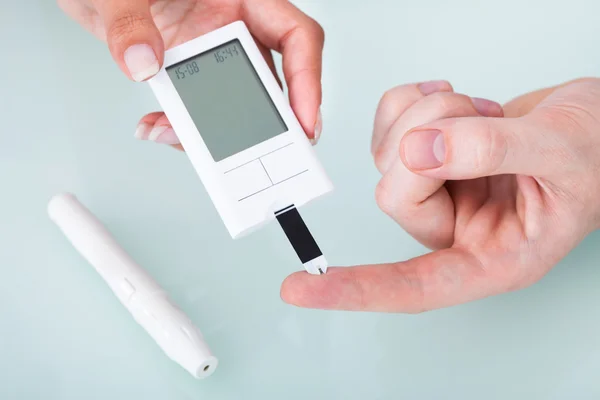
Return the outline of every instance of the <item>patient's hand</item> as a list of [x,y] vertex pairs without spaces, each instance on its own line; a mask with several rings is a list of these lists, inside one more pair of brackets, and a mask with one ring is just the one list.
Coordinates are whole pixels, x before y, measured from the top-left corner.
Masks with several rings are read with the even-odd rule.
[[376,197],[379,207],[419,241],[436,251],[411,260],[381,265],[330,268],[325,276],[312,276],[302,272],[290,276],[281,287],[284,301],[303,307],[414,313],[453,305],[523,288],[539,280],[587,235],[598,228],[600,217],[600,79],[583,79],[526,95],[506,105],[503,112],[499,105],[453,93],[449,84],[443,82],[398,87],[388,92],[381,101],[376,117],[372,148],[376,164],[383,176],[377,188]]

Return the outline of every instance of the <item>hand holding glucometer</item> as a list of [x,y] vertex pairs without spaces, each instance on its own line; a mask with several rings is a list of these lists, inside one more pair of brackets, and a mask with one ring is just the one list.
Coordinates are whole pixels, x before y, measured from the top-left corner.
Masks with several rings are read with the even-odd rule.
[[[151,78],[163,67],[164,51],[208,33],[232,22],[242,20],[246,23],[267,63],[275,73],[272,51],[282,54],[282,72],[285,79],[291,105],[308,137],[316,142],[320,136],[321,126],[319,108],[321,104],[321,78],[324,32],[320,24],[288,0],[170,0],[166,1],[124,0],[91,1],[87,0],[58,0],[58,4],[65,12],[98,38],[107,42],[109,50],[117,65],[129,79],[140,82]],[[180,147],[177,137],[163,113],[155,111],[141,118],[137,138]]]
[[278,220],[308,272],[314,274],[326,273],[327,262],[302,220],[297,208],[332,191],[333,187],[317,157],[309,140],[245,24],[238,21],[166,51],[163,68],[149,81],[150,85],[231,236],[237,238],[254,231],[272,220]]

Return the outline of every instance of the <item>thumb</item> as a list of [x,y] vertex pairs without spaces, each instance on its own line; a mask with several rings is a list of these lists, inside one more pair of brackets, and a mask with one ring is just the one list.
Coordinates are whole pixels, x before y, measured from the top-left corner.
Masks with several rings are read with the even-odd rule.
[[134,81],[143,81],[149,79],[159,71],[163,61],[164,51],[164,44],[160,33],[155,25],[150,11],[149,0],[93,0],[98,13],[104,22],[108,45],[112,56],[124,73]]
[[400,155],[403,162],[411,171],[423,175],[446,180],[460,180],[505,174],[520,174],[540,176],[552,174],[558,163],[549,162],[549,155],[556,154],[556,146],[558,142],[553,131],[529,116],[518,118],[499,118],[471,117],[440,120],[411,130],[403,138],[400,145]]

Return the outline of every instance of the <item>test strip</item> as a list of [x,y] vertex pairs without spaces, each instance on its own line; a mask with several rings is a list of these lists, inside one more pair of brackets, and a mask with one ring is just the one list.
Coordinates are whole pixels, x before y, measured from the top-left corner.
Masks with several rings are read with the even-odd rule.
[[294,204],[289,206],[274,213],[280,225],[303,265],[308,272],[315,275],[325,274],[327,270],[328,264],[320,249]]

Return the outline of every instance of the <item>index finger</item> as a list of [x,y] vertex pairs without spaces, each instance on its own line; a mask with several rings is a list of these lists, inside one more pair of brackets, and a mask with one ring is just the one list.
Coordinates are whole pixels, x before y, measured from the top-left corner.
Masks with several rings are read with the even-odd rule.
[[503,268],[489,269],[473,254],[467,250],[452,248],[438,251],[404,262],[390,264],[337,268],[330,268],[326,275],[316,276],[301,272],[289,276],[284,282],[281,289],[281,297],[286,302],[300,307],[333,310],[417,313],[464,303],[506,291],[512,281]]
[[322,73],[322,55],[324,43],[324,32],[320,25],[314,20],[287,1],[273,0],[245,0],[243,4],[243,19],[252,33],[261,43],[283,55],[283,72],[289,91],[290,103],[308,137],[312,139],[318,139],[321,127],[320,114],[319,110],[322,99],[321,77]]

